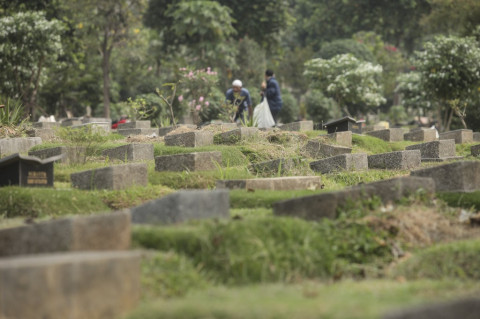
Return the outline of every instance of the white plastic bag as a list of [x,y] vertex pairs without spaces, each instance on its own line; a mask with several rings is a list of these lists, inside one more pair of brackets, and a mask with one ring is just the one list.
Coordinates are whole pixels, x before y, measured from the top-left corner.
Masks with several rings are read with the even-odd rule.
[[254,125],[260,128],[269,128],[274,126],[275,122],[270,111],[270,109],[266,98],[264,98],[263,102],[256,106],[254,110],[253,117]]

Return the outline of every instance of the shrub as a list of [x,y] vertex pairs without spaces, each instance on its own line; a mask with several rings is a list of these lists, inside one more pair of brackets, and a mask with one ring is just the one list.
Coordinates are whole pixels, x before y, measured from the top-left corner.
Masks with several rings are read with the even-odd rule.
[[309,91],[304,95],[306,111],[310,118],[315,123],[325,123],[332,119],[338,118],[341,116],[341,112],[336,102],[332,99],[327,97],[319,90],[314,89]]
[[282,123],[289,123],[298,120],[300,109],[297,101],[293,95],[287,90],[282,89],[284,90],[281,91],[282,96],[283,104],[282,108],[279,114],[279,118]]
[[324,59],[330,59],[337,55],[344,54],[351,54],[358,59],[367,62],[376,63],[376,60],[374,56],[367,46],[360,42],[352,39],[339,39],[322,45],[320,50],[318,56]]

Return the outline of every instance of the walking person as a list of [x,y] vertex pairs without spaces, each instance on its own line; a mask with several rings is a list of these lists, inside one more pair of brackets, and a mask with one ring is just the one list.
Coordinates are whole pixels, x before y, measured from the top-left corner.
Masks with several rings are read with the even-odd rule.
[[277,121],[278,115],[282,107],[283,103],[281,96],[280,88],[272,70],[267,69],[265,73],[265,80],[261,86],[262,91],[261,93],[262,97],[262,101],[266,97],[271,113],[276,125]]

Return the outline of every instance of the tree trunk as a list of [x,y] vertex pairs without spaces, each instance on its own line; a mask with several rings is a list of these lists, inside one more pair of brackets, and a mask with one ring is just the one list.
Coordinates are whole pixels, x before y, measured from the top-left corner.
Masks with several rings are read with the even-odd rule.
[[448,114],[448,119],[447,124],[445,130],[445,131],[449,131],[450,129],[451,122],[453,117],[453,110],[454,109],[450,108]]
[[106,28],[104,35],[104,40],[101,47],[102,59],[103,84],[103,93],[104,115],[105,118],[110,118],[110,79],[109,75],[110,69],[110,56],[111,50],[108,45],[108,31]]

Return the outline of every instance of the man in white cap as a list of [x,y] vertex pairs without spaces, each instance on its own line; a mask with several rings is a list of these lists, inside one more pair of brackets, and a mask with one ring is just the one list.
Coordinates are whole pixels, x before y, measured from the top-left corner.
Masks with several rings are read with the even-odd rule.
[[237,109],[234,120],[235,122],[240,119],[241,121],[245,122],[245,117],[244,112],[248,109],[249,118],[252,118],[253,112],[252,104],[250,94],[248,90],[242,87],[242,82],[237,79],[233,81],[232,86],[225,94],[226,96],[226,103],[234,105]]

